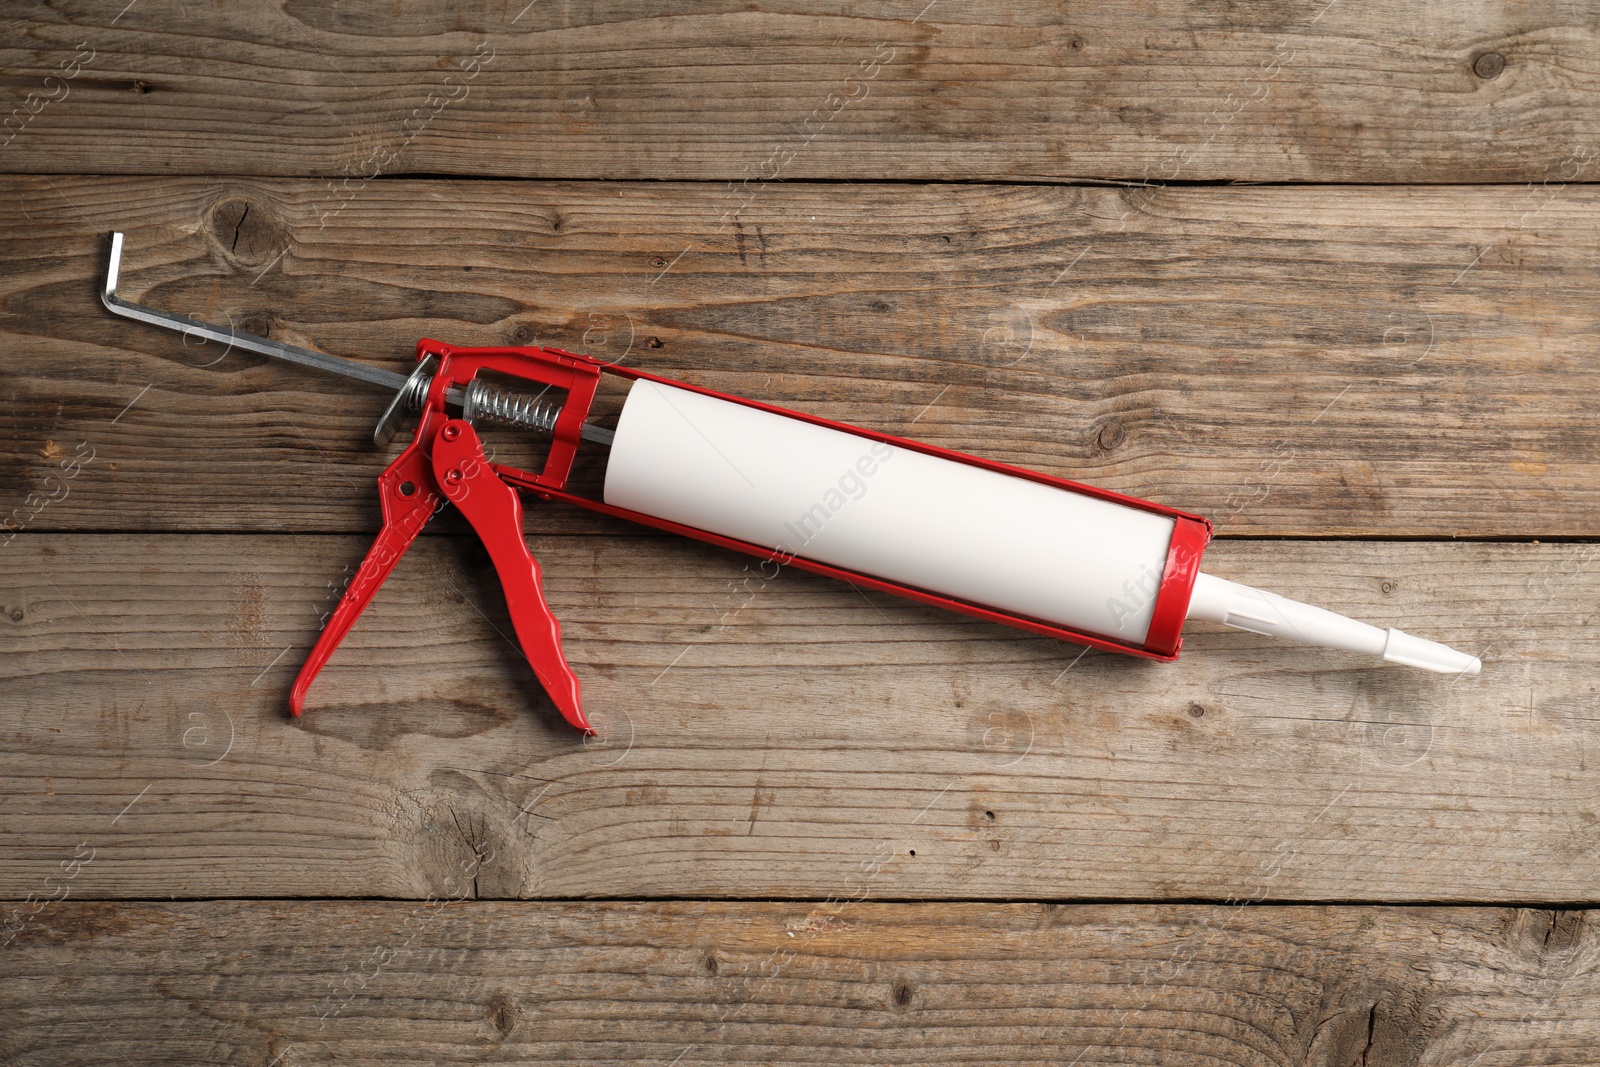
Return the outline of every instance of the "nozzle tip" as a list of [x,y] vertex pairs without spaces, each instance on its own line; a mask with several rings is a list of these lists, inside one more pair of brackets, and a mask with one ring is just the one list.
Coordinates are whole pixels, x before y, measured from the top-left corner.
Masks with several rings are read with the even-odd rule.
[[1482,667],[1480,659],[1442,644],[1413,636],[1391,627],[1387,632],[1388,638],[1383,654],[1384,661],[1403,664],[1438,673],[1466,676],[1478,676]]

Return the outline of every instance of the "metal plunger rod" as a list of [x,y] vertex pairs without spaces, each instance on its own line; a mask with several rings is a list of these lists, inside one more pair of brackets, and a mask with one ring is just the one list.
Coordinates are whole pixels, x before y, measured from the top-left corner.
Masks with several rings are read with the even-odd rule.
[[[124,300],[116,295],[124,235],[120,232],[112,232],[109,261],[101,297],[106,308],[117,315],[204,339],[218,341],[247,351],[398,392],[407,386],[408,376],[356,361],[282,343],[233,328],[213,324]],[[537,399],[487,389],[479,404],[492,421],[510,422],[531,429],[549,431],[546,426],[495,417],[497,413],[531,408]],[[613,436],[611,431],[585,423],[580,430],[584,440],[610,446]],[[446,403],[462,409],[467,398],[464,389],[453,387],[446,393]]]

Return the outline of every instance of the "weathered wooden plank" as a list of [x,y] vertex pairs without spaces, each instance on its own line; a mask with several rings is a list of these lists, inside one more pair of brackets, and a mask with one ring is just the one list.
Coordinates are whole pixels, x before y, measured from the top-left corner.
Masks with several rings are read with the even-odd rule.
[[[1221,10],[1208,3],[980,4],[917,0],[834,7],[705,3],[660,7],[631,1],[583,5],[471,3],[440,11],[374,2],[326,6],[286,2],[194,7],[177,0],[146,0],[126,10],[102,3],[30,7],[0,22],[8,121],[0,166],[12,172],[227,173],[364,177],[376,173],[436,173],[551,178],[709,179],[757,186],[783,179],[1173,178],[1359,182],[1542,181],[1598,158],[1588,113],[1600,83],[1596,23],[1587,5],[1559,0],[1460,4],[1445,18],[1419,18],[1412,4],[1300,2]],[[727,207],[737,206],[743,189],[726,190]]]
[[1588,1062],[1600,1036],[1592,913],[1481,908],[967,905],[438,902],[59,903],[46,908],[3,954],[9,978],[0,994],[0,1045],[12,1063],[80,1065],[173,1062],[269,1064],[562,1063],[1222,1064],[1396,1067],[1415,1064],[1563,1065]]
[[[404,369],[421,335],[472,344],[548,342],[751,396],[1161,500],[1213,516],[1226,534],[1590,536],[1600,499],[1600,446],[1590,424],[1600,369],[1590,357],[1600,299],[1600,258],[1588,236],[1600,222],[1600,195],[1590,188],[1192,189],[1147,196],[1100,188],[794,186],[771,192],[733,229],[717,231],[718,192],[706,187],[376,181],[334,216],[319,185],[271,179],[9,179],[0,202],[0,336],[8,356],[0,434],[0,516],[10,514],[80,444],[97,455],[65,499],[17,516],[39,529],[369,530],[377,520],[373,479],[383,462],[368,439],[385,397],[112,317],[94,301],[109,229],[128,229],[127,296]],[[531,521],[544,531],[597,529],[564,509],[530,508]]]
[[1597,731],[1593,618],[1600,587],[1596,545],[1226,542],[1214,549],[1213,571],[1484,654],[1482,677],[1455,680],[1216,628],[1196,627],[1180,663],[1165,665],[1094,653],[791,572],[764,583],[735,557],[686,541],[650,538],[534,538],[548,593],[605,744],[586,747],[553,713],[505,635],[511,631],[481,554],[453,538],[427,538],[412,552],[314,689],[305,719],[285,718],[286,690],[362,541],[356,537],[22,534],[0,553],[0,790],[0,894],[34,893],[81,844],[95,859],[70,886],[72,897],[427,896],[478,850],[496,855],[475,880],[482,897],[667,896],[924,899],[1592,900],[1600,863],[1586,743]]

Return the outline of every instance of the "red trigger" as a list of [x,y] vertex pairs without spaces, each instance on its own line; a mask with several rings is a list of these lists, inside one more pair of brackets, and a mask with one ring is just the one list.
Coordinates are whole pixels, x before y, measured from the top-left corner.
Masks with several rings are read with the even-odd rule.
[[595,733],[581,707],[580,684],[563,655],[559,622],[543,597],[540,570],[524,539],[522,508],[517,491],[500,479],[488,462],[480,438],[469,423],[453,418],[441,426],[432,444],[432,472],[440,491],[468,520],[487,549],[502,585],[512,621],[524,653],[543,687],[568,723],[590,735]]

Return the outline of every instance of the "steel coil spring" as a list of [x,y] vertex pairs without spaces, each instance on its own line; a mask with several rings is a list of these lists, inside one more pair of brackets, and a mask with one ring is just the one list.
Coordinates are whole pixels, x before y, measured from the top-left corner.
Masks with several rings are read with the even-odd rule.
[[500,390],[475,379],[467,385],[462,406],[463,418],[476,425],[480,420],[490,423],[522,428],[545,434],[551,434],[561,410],[560,403],[541,400],[538,396]]

